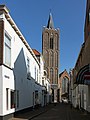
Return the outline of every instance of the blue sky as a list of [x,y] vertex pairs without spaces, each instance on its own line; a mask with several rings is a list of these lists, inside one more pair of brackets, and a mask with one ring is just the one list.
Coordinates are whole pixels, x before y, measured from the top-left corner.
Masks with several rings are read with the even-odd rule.
[[69,71],[69,69],[74,67],[76,61],[82,44],[84,41],[84,27],[86,8],[86,0],[0,0],[0,4],[4,4],[9,8],[10,14],[18,27],[22,33],[29,44],[31,48],[35,48],[36,49],[40,52],[42,52],[42,32],[43,26],[46,26],[47,24],[48,19],[50,11],[50,8],[53,17],[54,25],[55,28],[59,28],[60,30],[60,67],[59,69],[61,73],[64,69],[68,69],[66,70]]

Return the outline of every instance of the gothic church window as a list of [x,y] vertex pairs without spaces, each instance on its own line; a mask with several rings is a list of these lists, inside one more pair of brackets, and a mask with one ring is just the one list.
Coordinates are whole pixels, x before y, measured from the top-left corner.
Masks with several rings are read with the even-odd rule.
[[53,68],[50,68],[50,77],[53,84]]
[[46,49],[45,52],[44,57],[45,55],[44,60],[45,58],[45,63],[48,67],[48,55],[49,57],[48,52]]
[[52,68],[53,65],[53,52],[50,53],[50,59],[51,57],[50,62]]
[[50,49],[53,49],[53,34],[51,32],[50,43]]
[[51,37],[50,40],[50,49],[53,49],[53,37]]
[[49,47],[47,46],[48,44],[48,36],[49,36],[47,32],[46,32],[43,37],[44,37],[44,47],[47,48]]
[[55,66],[58,67],[58,53],[56,51],[55,56]]
[[58,69],[56,69],[55,72],[55,80],[57,81],[55,81],[57,84],[58,76]]
[[58,47],[58,36],[59,35],[55,34],[55,48],[57,51]]

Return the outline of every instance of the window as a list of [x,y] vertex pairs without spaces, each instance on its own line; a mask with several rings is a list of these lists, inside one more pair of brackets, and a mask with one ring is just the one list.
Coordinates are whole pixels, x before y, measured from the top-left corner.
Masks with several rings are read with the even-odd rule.
[[44,41],[44,48],[48,48],[48,40],[49,36],[48,32],[45,32],[43,37]]
[[44,57],[46,66],[48,66],[48,64],[49,56],[48,58],[49,55],[47,50],[45,50],[45,54]]
[[67,92],[66,93],[68,92],[68,79],[69,78],[65,77],[62,79],[62,83],[63,87],[62,86],[63,90],[62,89],[63,93]]
[[50,61],[51,65],[49,66],[53,67],[53,52],[51,52]]
[[11,91],[11,108],[15,108],[15,96],[14,91]]
[[53,84],[53,68],[50,68],[50,78]]
[[38,69],[37,71],[37,83],[38,81]]
[[27,56],[27,79],[30,80],[31,78],[30,65],[30,60]]
[[27,58],[27,73],[31,72],[30,71],[30,61],[28,57]]
[[58,42],[58,34],[55,34],[55,49],[58,50],[58,45],[59,47]]
[[53,37],[51,37],[50,40],[50,49],[53,49]]
[[42,80],[42,85],[44,85],[44,80]]
[[36,79],[36,66],[35,68],[35,81]]
[[6,88],[6,108],[8,111],[8,101],[9,97],[8,99],[9,92],[8,94],[9,90],[10,89]]
[[90,21],[90,9],[89,11],[89,23]]
[[58,69],[56,69],[55,72],[55,84],[57,84],[58,78]]
[[39,97],[38,99],[39,95],[38,97],[38,91],[35,91],[35,103],[36,105],[39,104]]
[[19,90],[17,90],[17,109],[19,106]]
[[58,67],[58,52],[56,52],[55,55],[55,66]]
[[9,36],[5,33],[5,37],[4,48],[5,52],[4,53],[5,60],[5,64],[10,67],[11,65],[11,40]]

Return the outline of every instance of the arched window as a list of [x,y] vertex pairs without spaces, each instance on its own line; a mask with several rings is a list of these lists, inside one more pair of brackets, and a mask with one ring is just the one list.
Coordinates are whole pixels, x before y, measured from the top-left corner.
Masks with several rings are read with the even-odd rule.
[[64,78],[63,76],[62,83],[62,92],[65,93],[66,92],[67,94],[68,90],[68,85],[69,79],[65,76]]
[[46,51],[45,49],[44,56],[46,66],[48,66],[48,61],[49,57],[47,49]]
[[55,84],[57,84],[58,80],[58,69],[56,69],[55,72]]
[[50,78],[53,84],[53,68],[50,68]]
[[58,67],[58,52],[56,52],[55,55],[55,66]]
[[50,55],[50,66],[53,67],[53,52],[51,52]]
[[55,49],[58,50],[58,34],[55,34]]
[[48,35],[49,37],[48,32],[45,32],[43,36],[44,44],[44,48],[48,48],[47,44],[48,46]]
[[53,34],[50,38],[50,49],[53,49]]

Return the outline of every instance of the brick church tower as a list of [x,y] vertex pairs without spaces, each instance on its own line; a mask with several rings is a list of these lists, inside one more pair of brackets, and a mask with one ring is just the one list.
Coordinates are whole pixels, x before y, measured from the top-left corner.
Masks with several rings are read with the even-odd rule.
[[45,63],[45,68],[47,71],[47,76],[50,80],[52,91],[53,101],[56,101],[57,97],[56,99],[57,95],[57,92],[58,78],[59,60],[59,29],[55,29],[54,26],[51,12],[49,15],[48,23],[46,27],[43,27],[42,38],[42,52]]

